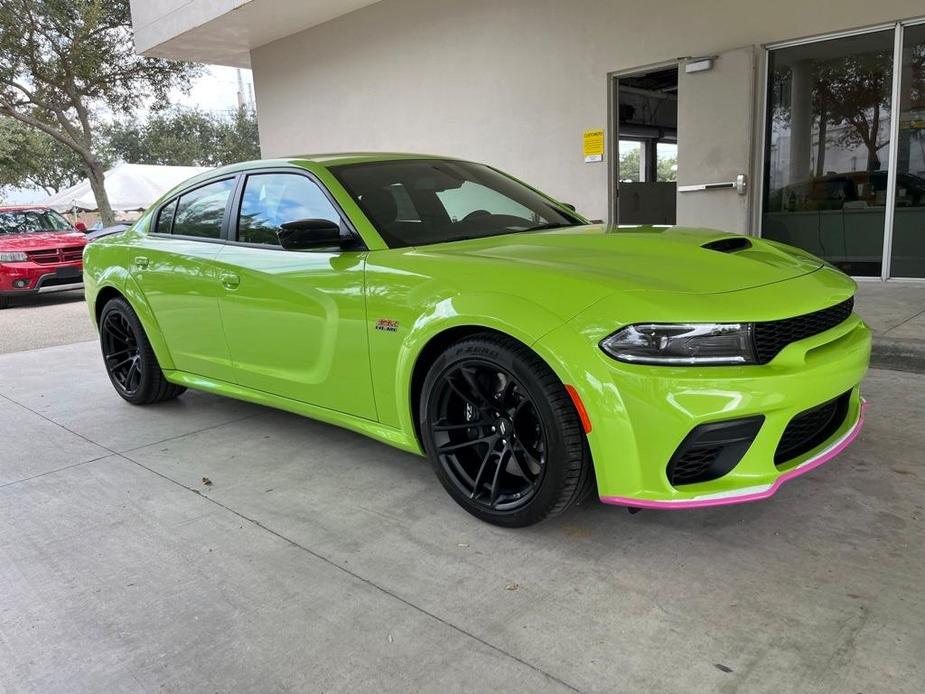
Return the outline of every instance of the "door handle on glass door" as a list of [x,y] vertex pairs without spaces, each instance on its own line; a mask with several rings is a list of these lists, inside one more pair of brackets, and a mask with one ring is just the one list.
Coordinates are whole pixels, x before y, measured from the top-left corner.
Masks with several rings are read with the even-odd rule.
[[240,283],[240,278],[236,273],[225,272],[220,274],[220,279],[223,286],[228,289],[234,289],[238,287]]

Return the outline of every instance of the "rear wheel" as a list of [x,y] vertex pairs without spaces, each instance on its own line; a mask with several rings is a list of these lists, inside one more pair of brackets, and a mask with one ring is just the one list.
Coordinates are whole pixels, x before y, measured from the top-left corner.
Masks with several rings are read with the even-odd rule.
[[0,295],[0,310],[8,308],[11,304],[11,297],[3,295]]
[[527,526],[557,514],[583,499],[594,483],[586,442],[574,406],[559,379],[535,353],[511,338],[490,333],[467,338],[451,347],[434,362],[425,380],[419,417],[425,449],[442,485],[463,508],[484,521],[508,527]]
[[140,321],[132,308],[124,299],[116,298],[106,303],[100,317],[100,337],[102,353],[109,377],[117,393],[128,402],[138,405],[146,405],[176,398],[187,389],[168,382],[160,368]]

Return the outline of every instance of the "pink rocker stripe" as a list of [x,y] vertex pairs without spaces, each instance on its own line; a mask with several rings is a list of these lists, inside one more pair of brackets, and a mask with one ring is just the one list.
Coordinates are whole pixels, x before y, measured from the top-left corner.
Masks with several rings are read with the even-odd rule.
[[662,501],[609,496],[599,498],[603,503],[649,509],[685,509],[737,504],[765,499],[774,495],[782,484],[794,478],[802,475],[818,467],[836,457],[854,441],[863,427],[867,403],[863,401],[857,422],[838,444],[831,449],[793,469],[783,474],[768,488],[759,492],[687,501]]

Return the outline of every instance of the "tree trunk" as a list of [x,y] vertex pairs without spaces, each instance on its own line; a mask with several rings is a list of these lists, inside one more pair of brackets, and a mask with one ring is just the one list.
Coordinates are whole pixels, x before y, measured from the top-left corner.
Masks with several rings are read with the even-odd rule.
[[102,164],[94,156],[93,161],[86,162],[86,166],[89,182],[95,198],[103,226],[112,226],[115,222],[115,216],[110,204],[105,187],[104,170]]
[[821,178],[825,173],[825,167],[827,128],[827,116],[825,100],[823,99],[820,106],[820,117],[818,133],[818,137],[816,159],[816,177]]

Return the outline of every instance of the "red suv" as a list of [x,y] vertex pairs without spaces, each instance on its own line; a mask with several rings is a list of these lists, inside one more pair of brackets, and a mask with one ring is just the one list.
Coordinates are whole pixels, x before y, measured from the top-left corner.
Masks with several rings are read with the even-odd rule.
[[78,289],[82,287],[82,251],[87,242],[79,223],[76,229],[62,216],[53,210],[37,206],[21,206],[17,207],[0,207],[0,309],[7,307],[12,296]]

